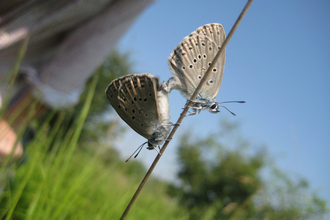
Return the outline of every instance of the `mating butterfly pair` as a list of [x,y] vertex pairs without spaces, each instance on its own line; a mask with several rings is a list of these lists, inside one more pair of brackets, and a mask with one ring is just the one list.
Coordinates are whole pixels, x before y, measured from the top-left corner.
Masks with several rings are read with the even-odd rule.
[[[213,23],[202,26],[183,39],[181,43],[174,49],[168,60],[170,68],[174,76],[160,86],[159,78],[147,73],[124,76],[114,80],[110,83],[105,92],[110,103],[122,119],[134,130],[142,136],[148,139],[148,149],[156,149],[155,146],[160,146],[167,137],[170,130],[169,114],[168,93],[175,89],[180,90],[181,94],[189,100],[199,84],[220,48],[225,39],[225,33],[222,25]],[[201,110],[206,109],[213,113],[219,112],[219,105],[216,101],[215,98],[221,85],[225,61],[225,50],[215,65],[202,88],[198,94],[191,107],[193,114],[198,114]]]

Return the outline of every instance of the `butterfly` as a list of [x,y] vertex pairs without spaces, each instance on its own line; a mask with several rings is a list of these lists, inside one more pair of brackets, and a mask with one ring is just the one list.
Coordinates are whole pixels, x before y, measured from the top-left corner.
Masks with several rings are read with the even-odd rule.
[[[179,90],[183,96],[189,100],[195,91],[206,72],[211,65],[216,55],[225,39],[225,33],[222,25],[213,23],[202,26],[183,39],[177,47],[173,51],[168,59],[168,62],[170,69],[174,76],[168,80],[165,90],[169,92],[174,89]],[[220,106],[228,109],[216,102],[215,98],[219,90],[223,76],[225,61],[225,49],[219,59],[215,64],[205,83],[190,107],[193,109],[193,114],[198,114],[202,110],[206,109],[213,113],[217,113]]]
[[112,106],[120,117],[136,132],[148,140],[137,149],[141,149],[144,144],[148,143],[147,149],[156,149],[156,146],[161,145],[166,138],[170,130],[171,123],[169,121],[170,117],[168,99],[168,93],[162,89],[157,77],[147,73],[141,74],[134,74],[121,77],[114,80],[109,84],[105,91],[107,98]]

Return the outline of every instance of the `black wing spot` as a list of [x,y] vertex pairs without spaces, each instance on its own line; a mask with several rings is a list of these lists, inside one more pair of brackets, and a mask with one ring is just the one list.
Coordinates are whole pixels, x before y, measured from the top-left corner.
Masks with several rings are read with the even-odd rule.
[[197,61],[196,57],[195,59],[194,57],[193,62],[196,63]]
[[152,95],[150,92],[149,94],[150,98]]
[[142,128],[144,124],[142,122],[141,126]]
[[214,81],[213,80],[209,80],[209,82],[211,85]]
[[119,106],[118,104],[118,108],[121,108],[120,104]]
[[132,109],[132,113],[135,114],[136,110],[135,112],[135,109]]
[[146,98],[144,98],[144,102],[147,102],[148,99]]
[[135,118],[135,116],[132,116],[132,120],[136,119]]
[[212,49],[212,47],[209,47],[210,52]]
[[199,53],[198,58],[199,59],[201,59],[201,55]]
[[203,56],[204,59],[207,57],[205,53]]
[[183,71],[185,69],[187,68],[184,66],[182,66]]
[[137,99],[138,98],[134,97],[134,101],[137,101]]
[[142,101],[142,98],[139,98],[139,101]]
[[132,104],[134,104],[134,101],[131,101]]
[[128,110],[125,106],[125,110],[127,113]]
[[211,71],[216,72],[217,72],[217,69],[215,68]]
[[205,46],[205,44],[206,43],[202,42],[202,46]]
[[193,67],[192,63],[191,65],[190,63],[189,68],[192,69]]
[[200,75],[199,74],[198,79],[201,79],[203,77]]

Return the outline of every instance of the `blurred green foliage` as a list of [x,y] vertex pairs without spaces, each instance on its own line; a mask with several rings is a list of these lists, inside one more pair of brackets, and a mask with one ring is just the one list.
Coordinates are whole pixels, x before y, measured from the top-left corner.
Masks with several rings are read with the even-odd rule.
[[289,219],[322,219],[322,217],[327,211],[326,202],[315,193],[311,193],[306,180],[285,173],[276,168],[274,163],[264,147],[252,146],[251,141],[245,140],[239,131],[239,125],[224,120],[219,126],[220,130],[203,138],[188,132],[181,138],[178,150],[180,168],[178,172],[178,177],[182,183],[178,186],[173,184],[169,189],[169,193],[174,197],[179,199],[180,203],[189,210],[190,219]]

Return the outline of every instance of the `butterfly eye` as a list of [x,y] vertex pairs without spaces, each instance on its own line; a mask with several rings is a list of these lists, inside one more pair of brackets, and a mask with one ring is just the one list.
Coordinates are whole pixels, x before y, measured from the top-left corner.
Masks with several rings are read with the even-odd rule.
[[211,113],[215,113],[219,112],[218,107],[219,109],[219,105],[217,103],[213,103],[209,108],[209,110]]

